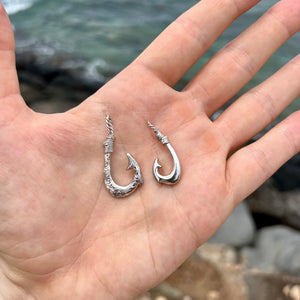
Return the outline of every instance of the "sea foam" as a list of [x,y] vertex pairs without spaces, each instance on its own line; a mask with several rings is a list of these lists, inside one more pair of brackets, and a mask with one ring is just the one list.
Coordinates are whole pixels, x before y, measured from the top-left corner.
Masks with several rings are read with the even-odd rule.
[[8,14],[11,15],[23,10],[25,10],[29,8],[34,4],[35,0],[3,0],[1,1],[5,8]]

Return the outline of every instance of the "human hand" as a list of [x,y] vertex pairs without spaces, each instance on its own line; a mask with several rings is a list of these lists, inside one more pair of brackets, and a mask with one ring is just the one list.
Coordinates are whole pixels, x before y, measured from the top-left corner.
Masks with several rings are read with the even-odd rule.
[[[211,45],[235,18],[256,4],[259,0],[203,0],[170,25],[133,63],[78,107],[63,114],[47,115],[35,113],[28,108],[20,95],[14,61],[13,33],[4,10],[1,5],[0,30],[0,108],[0,182],[1,190],[0,213],[0,260],[1,272],[0,295],[5,299],[130,299],[160,282],[183,262],[194,250],[208,239],[222,224],[236,205],[260,185],[286,161],[300,150],[300,115],[297,111],[255,143],[241,148],[243,144],[269,124],[280,112],[300,94],[300,57],[298,56],[263,83],[242,96],[213,122],[208,118],[238,92],[253,76],[278,47],[300,28],[300,4],[298,0],[282,0],[252,26],[215,55],[182,92],[175,91],[172,87]],[[126,185],[131,179],[132,173],[123,171],[127,164],[126,151],[134,156],[143,171],[144,184],[126,199],[114,199],[104,186],[104,141],[107,134],[105,119],[106,114],[110,115],[114,123],[116,139],[112,163],[112,170],[115,180]],[[169,138],[181,161],[182,171],[181,181],[175,186],[158,185],[152,174],[153,159],[158,156],[163,166],[171,168],[172,162],[166,149],[159,144],[146,124],[149,119]]]

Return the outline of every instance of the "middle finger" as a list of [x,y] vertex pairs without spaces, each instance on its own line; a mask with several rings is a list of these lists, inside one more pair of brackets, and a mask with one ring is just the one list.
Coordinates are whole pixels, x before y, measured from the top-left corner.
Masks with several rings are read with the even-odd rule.
[[210,47],[213,43],[232,22],[243,13],[259,2],[261,0],[202,0],[195,5],[183,14],[162,32],[137,59],[135,62],[144,66],[164,82],[173,87],[177,82],[197,61]]

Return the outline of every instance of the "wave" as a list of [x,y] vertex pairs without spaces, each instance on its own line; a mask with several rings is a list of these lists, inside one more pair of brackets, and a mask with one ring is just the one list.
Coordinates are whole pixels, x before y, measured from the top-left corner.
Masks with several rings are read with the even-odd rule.
[[34,4],[35,0],[3,0],[1,1],[5,8],[8,14],[11,15],[23,10],[25,10],[29,8]]

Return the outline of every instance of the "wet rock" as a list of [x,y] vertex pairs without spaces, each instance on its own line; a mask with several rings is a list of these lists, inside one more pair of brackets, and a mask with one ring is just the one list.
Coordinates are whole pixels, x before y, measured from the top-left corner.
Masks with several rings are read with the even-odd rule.
[[[61,85],[62,86],[72,87],[76,89],[86,89],[91,91],[95,91],[103,85],[105,80],[101,75],[84,61],[68,56],[63,56],[54,52],[50,55],[41,53],[41,46],[34,45],[29,47],[17,48],[16,53],[16,63],[18,71],[21,75],[20,78],[23,79],[23,73],[31,74],[32,76],[41,78],[45,84]],[[27,76],[27,80],[31,81],[31,77]]]
[[[69,86],[50,84],[43,83],[43,79],[37,78],[37,76],[33,76],[31,82],[24,78],[20,78],[20,87],[21,93],[24,99],[29,106],[34,110],[38,112],[49,113],[54,113],[63,112],[76,106],[90,96],[93,92],[88,87],[84,88],[84,87],[81,88]],[[22,72],[20,76],[24,75]]]
[[296,155],[281,167],[273,176],[279,190],[284,191],[297,189],[300,190],[300,153]]
[[247,203],[252,212],[256,213],[269,215],[278,218],[280,222],[286,224],[300,230],[300,191],[296,190],[283,192],[278,191],[271,180],[269,180],[256,191],[247,199]]
[[230,216],[222,226],[211,238],[208,242],[215,243],[226,244],[231,246],[240,247],[251,244],[253,242],[255,235],[255,225],[252,217],[249,211],[246,203],[243,202],[237,206],[234,210]]
[[258,233],[256,242],[254,248],[244,248],[243,253],[247,262],[247,267],[252,268],[257,268],[272,273],[278,273],[280,272],[296,276],[300,276],[300,232],[284,226],[274,226],[262,229]]

